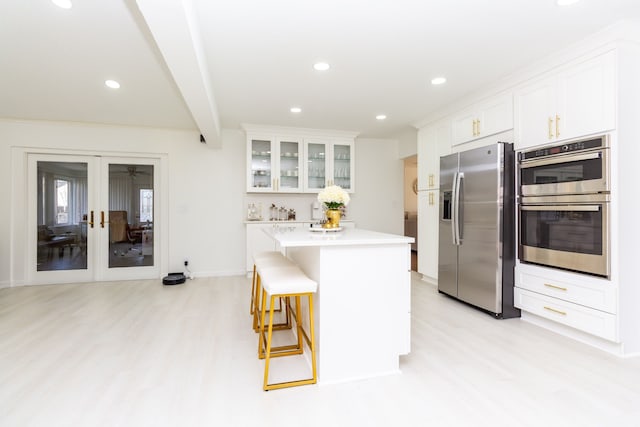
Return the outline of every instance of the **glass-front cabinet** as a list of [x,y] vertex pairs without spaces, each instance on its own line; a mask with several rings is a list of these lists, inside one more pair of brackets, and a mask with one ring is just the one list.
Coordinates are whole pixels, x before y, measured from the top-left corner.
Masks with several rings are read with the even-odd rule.
[[333,164],[332,185],[338,185],[348,191],[354,191],[353,180],[353,143],[334,143],[332,152]]
[[250,164],[248,182],[248,191],[274,191],[274,180],[272,176],[273,166],[272,156],[273,146],[273,140],[269,139],[250,139],[250,152],[248,153],[250,157]]
[[292,138],[249,138],[249,164],[247,182],[247,191],[252,192],[301,192],[303,177],[301,164],[302,158],[302,144],[300,139]]
[[306,156],[306,179],[305,191],[310,192],[317,192],[329,185],[337,185],[350,192],[354,192],[353,173],[354,168],[353,155],[353,141],[337,141],[329,139],[309,139],[305,140]]
[[247,192],[288,193],[316,193],[330,185],[338,185],[350,192],[354,192],[354,142],[356,133],[341,131],[327,131],[307,129],[273,127],[244,124],[243,127],[247,133]]
[[291,138],[287,139],[276,139],[279,150],[279,160],[277,169],[279,173],[276,182],[276,190],[282,192],[299,192],[302,190],[303,174],[302,161],[303,157],[302,152],[302,141]]

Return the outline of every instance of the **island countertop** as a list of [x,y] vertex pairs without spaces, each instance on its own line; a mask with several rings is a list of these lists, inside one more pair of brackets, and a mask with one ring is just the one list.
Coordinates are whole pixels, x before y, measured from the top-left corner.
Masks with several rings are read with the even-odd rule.
[[292,247],[335,246],[372,245],[397,244],[409,244],[414,242],[414,238],[405,236],[377,232],[363,229],[353,228],[345,228],[340,231],[312,231],[308,228],[301,228],[291,229],[286,227],[264,229],[264,232],[271,236],[282,248]]

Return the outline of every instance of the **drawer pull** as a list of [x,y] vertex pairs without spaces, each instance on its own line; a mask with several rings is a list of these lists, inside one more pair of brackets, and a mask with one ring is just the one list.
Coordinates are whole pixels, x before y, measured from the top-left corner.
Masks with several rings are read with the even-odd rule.
[[544,306],[544,309],[561,315],[566,316],[567,314],[567,313],[547,306]]
[[567,288],[554,285],[545,283],[544,286],[555,289],[563,291],[567,291]]

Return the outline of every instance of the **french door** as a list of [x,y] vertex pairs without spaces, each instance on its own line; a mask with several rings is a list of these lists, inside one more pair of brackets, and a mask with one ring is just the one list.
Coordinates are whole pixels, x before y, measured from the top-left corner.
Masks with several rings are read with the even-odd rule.
[[159,204],[159,159],[143,158],[42,154],[28,154],[28,227],[27,231],[28,283],[39,284],[153,278],[160,277],[158,226],[161,222]]

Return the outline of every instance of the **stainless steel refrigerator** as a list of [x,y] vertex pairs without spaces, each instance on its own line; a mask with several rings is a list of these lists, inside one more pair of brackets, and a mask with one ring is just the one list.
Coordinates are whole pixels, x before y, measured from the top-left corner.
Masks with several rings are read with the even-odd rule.
[[484,310],[499,318],[520,317],[520,311],[514,307],[513,296],[515,253],[515,158],[512,143],[499,143],[442,157],[440,163],[439,250],[438,291]]

